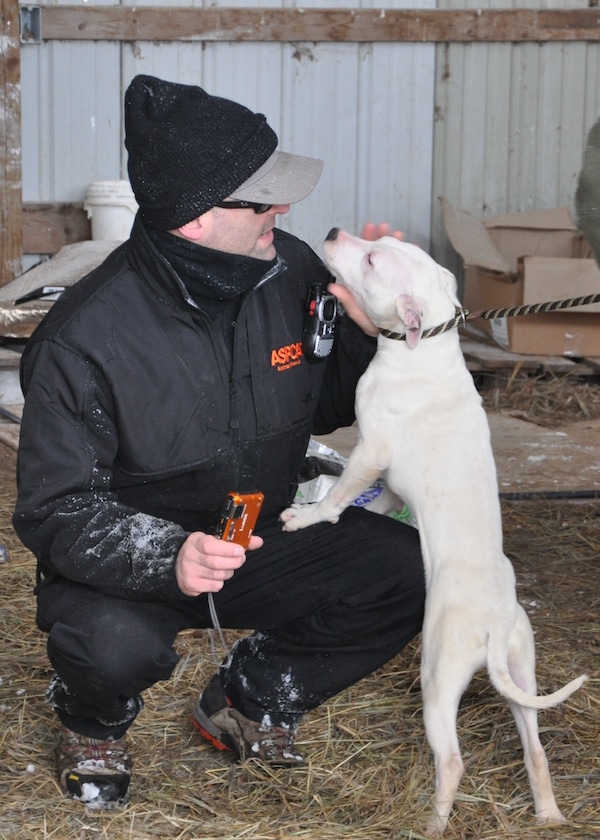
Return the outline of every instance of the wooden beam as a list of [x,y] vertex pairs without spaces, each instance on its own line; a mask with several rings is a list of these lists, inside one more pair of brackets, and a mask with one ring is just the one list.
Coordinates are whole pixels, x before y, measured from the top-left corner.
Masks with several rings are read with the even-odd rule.
[[63,246],[72,243],[91,239],[91,224],[84,209],[82,203],[25,203],[23,207],[23,249],[26,254],[54,254]]
[[1,24],[0,35],[2,46],[0,55],[0,285],[4,285],[22,273],[22,207],[21,134],[19,13],[18,0],[0,0],[0,16]]
[[432,10],[362,9],[232,8],[88,6],[44,5],[42,9],[42,40],[186,41],[267,42],[496,42],[600,40],[600,9],[502,9]]

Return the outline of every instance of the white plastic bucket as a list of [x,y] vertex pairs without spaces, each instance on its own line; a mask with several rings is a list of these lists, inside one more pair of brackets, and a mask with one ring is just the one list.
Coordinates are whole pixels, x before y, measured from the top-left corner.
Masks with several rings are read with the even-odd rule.
[[124,240],[129,237],[134,218],[138,207],[129,182],[122,180],[117,181],[101,181],[90,183],[85,197],[84,208],[91,222],[92,240]]

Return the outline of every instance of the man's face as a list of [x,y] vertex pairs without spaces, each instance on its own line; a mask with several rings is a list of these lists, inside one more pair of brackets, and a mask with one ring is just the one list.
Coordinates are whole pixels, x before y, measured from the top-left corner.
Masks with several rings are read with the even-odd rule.
[[265,260],[272,260],[276,256],[273,231],[276,215],[288,213],[290,205],[273,205],[267,212],[256,214],[252,208],[241,208],[229,209],[215,207],[202,216],[203,234],[199,243],[209,248],[229,253],[247,256]]

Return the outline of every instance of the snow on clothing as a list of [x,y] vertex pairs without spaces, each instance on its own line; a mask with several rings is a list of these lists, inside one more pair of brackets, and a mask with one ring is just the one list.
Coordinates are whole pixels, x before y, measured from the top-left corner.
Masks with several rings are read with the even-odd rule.
[[[300,354],[308,285],[329,279],[320,261],[304,243],[278,230],[276,237],[277,261],[267,264],[267,274],[243,296],[232,329],[217,327],[212,306],[201,309],[137,220],[130,238],[99,267],[62,296],[28,342],[21,367],[25,398],[18,463],[18,498],[14,518],[16,532],[38,558],[38,624],[49,633],[48,653],[61,679],[53,686],[53,703],[70,729],[100,738],[129,725],[139,709],[138,692],[169,675],[177,661],[171,643],[181,628],[210,626],[206,596],[186,597],[178,588],[173,567],[177,552],[191,530],[212,530],[227,491],[261,489],[266,499],[257,532],[270,542],[255,552],[216,598],[223,626],[258,629],[257,634],[239,643],[223,678],[241,712],[259,720],[258,709],[292,725],[306,711],[392,657],[419,630],[424,596],[418,541],[413,530],[364,512],[353,512],[335,529],[311,530],[298,537],[283,533],[276,514],[291,502],[310,433],[322,434],[354,421],[354,388],[375,347],[346,317],[338,327],[334,352],[327,362],[310,363]],[[280,700],[291,677],[295,681],[294,704]],[[365,626],[358,617],[362,608],[369,619]]]

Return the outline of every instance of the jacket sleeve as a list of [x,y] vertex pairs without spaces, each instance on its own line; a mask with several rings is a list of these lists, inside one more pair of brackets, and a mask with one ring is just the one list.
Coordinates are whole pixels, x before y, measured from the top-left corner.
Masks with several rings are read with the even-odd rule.
[[120,503],[112,486],[112,466],[117,456],[117,431],[110,393],[96,367],[57,341],[44,340],[27,347],[23,358],[21,378],[26,397],[22,421],[17,470],[18,492],[13,525],[22,542],[34,553],[45,576],[59,576],[88,585],[103,593],[143,600],[156,598],[186,599],[175,581],[175,558],[188,533],[176,524],[144,514]]

